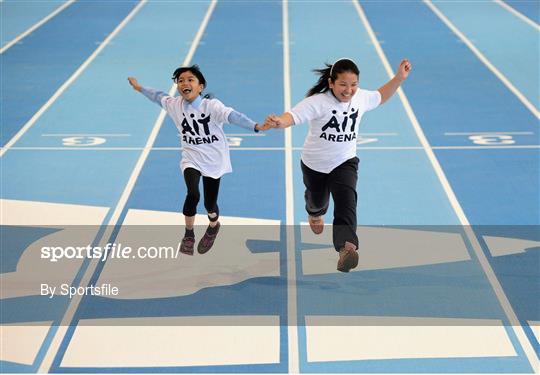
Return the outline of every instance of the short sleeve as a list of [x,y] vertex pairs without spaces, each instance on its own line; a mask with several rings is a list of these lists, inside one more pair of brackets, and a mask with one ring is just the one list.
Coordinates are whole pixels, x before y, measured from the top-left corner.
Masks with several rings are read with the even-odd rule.
[[382,98],[380,93],[378,90],[372,91],[366,91],[368,90],[364,91],[364,101],[365,111],[369,111],[379,106]]
[[234,109],[230,107],[225,106],[220,100],[213,98],[215,99],[211,99],[211,107],[210,107],[212,112],[211,114],[215,122],[220,124],[227,123],[230,114]]
[[171,113],[172,112],[172,108],[176,98],[168,95],[161,97],[161,105],[164,110],[169,113]]
[[306,123],[318,117],[318,103],[319,95],[314,95],[304,99],[291,109],[289,112],[292,116],[295,124]]

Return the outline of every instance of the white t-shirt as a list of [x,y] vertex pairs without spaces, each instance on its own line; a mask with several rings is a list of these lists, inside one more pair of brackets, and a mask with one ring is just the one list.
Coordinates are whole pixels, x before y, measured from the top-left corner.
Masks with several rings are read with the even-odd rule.
[[229,114],[233,111],[233,108],[227,107],[217,99],[209,99],[203,98],[196,107],[181,97],[162,96],[161,106],[166,110],[173,120],[179,132],[182,146],[182,159],[180,164],[182,171],[189,167],[196,169],[204,176],[218,179],[226,173],[232,172],[229,151],[229,146],[222,126],[227,122]]
[[290,112],[296,124],[309,122],[309,131],[304,144],[301,158],[304,164],[311,169],[323,173],[329,173],[335,168],[347,160],[356,156],[356,148],[360,121],[364,113],[377,107],[381,101],[381,96],[379,92],[359,89],[349,102],[341,102],[335,98],[330,90],[324,93],[313,95],[304,99],[295,106]]

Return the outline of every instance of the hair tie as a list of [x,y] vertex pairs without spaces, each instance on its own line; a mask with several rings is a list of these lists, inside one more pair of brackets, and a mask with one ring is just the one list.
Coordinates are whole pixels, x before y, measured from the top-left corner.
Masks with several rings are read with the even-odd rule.
[[330,70],[330,77],[332,77],[332,74],[335,64],[342,60],[348,60],[352,62],[352,63],[356,65],[354,61],[353,60],[349,58],[343,57],[344,58],[340,58],[335,61],[332,65],[331,69]]

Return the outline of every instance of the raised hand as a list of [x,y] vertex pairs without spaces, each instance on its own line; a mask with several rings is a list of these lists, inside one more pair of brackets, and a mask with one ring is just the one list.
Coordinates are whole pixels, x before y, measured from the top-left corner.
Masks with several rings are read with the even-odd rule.
[[396,75],[400,81],[402,81],[406,80],[408,76],[412,69],[412,65],[408,59],[403,59],[400,64]]
[[128,77],[128,81],[129,83],[133,88],[135,90],[139,92],[142,90],[142,86],[140,85],[135,77]]

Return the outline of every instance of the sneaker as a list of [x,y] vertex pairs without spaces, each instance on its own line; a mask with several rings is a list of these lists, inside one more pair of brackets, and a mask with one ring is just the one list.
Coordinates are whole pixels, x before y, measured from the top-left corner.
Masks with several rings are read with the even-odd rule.
[[185,254],[188,255],[193,255],[194,253],[194,248],[195,238],[191,237],[184,237],[181,242],[180,252]]
[[220,223],[218,221],[216,225],[214,228],[212,228],[215,232],[212,234],[209,233],[209,229],[212,227],[208,227],[204,235],[198,244],[198,246],[197,250],[199,254],[204,254],[210,250],[213,245],[219,231],[220,227]]
[[337,270],[343,272],[348,272],[353,268],[357,267],[359,259],[358,253],[357,253],[355,245],[349,242],[345,242],[345,245],[339,251],[339,259],[337,265]]
[[308,217],[308,221],[311,229],[315,234],[320,234],[323,232],[324,226],[324,220],[323,216],[313,216],[309,215]]

